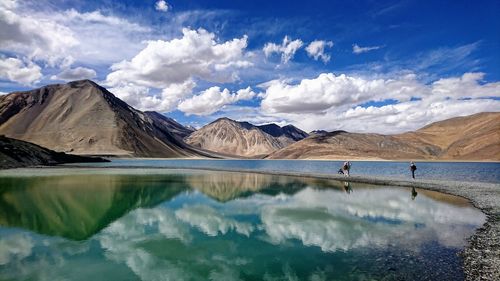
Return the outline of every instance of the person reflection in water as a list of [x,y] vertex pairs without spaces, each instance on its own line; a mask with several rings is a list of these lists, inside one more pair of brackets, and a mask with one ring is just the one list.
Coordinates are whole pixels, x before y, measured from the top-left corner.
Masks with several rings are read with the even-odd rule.
[[414,187],[413,187],[411,191],[411,199],[414,200],[416,199],[414,198],[416,198],[418,194]]
[[350,182],[345,181],[344,184],[344,189],[346,193],[350,194],[352,191],[351,185]]

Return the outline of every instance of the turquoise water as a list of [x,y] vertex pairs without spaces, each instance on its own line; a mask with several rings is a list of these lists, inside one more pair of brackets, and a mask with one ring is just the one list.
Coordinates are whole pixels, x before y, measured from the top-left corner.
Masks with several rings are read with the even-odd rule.
[[0,280],[379,280],[463,280],[458,253],[474,230],[484,223],[485,216],[462,198],[429,191],[386,186],[381,187],[324,180],[245,173],[152,169],[83,169],[58,168],[54,169],[21,169],[0,171]]
[[[112,159],[111,163],[103,163],[81,164],[85,166],[110,167],[122,167],[126,166],[145,167],[209,168],[254,169],[252,170],[269,171],[305,172],[318,173],[336,173],[341,166],[343,162],[337,161],[291,160],[196,160],[182,159],[178,160],[152,159]],[[434,179],[464,181],[471,181],[500,183],[500,163],[460,162],[415,162],[418,168],[416,172],[416,177],[423,179]],[[351,161],[352,165],[351,174],[356,175],[372,175],[387,176],[401,178],[410,178],[409,163],[405,162],[381,161]]]

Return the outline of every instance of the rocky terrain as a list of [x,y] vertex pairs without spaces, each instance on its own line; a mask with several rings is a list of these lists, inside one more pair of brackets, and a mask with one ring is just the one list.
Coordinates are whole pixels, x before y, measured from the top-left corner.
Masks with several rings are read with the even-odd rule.
[[287,126],[283,127],[273,124],[258,126],[253,125],[247,122],[239,122],[226,118],[221,118],[209,124],[194,132],[185,139],[187,143],[193,146],[221,153],[229,154],[248,157],[261,157],[266,155],[304,138],[308,134],[293,126]]
[[39,146],[28,142],[8,138],[4,136],[0,136],[0,169],[32,166],[45,165],[53,165],[66,163],[87,162],[108,162],[108,160],[96,157],[88,157],[68,154],[61,152],[56,152]]
[[414,132],[410,132],[399,135],[398,138],[404,141],[419,143],[430,143],[440,148],[439,158],[453,160],[500,160],[500,113],[486,112],[468,116],[453,118],[430,124]]
[[343,159],[347,157],[351,159],[382,159],[399,160],[415,159],[458,160],[483,160],[500,161],[500,113],[480,113],[471,116],[459,117],[433,123],[416,131],[395,135],[389,135],[358,133],[351,133],[343,131],[336,131],[328,133],[316,134],[270,154],[266,158],[273,159]]
[[161,126],[166,130],[170,132],[175,136],[177,136],[181,139],[185,138],[193,132],[196,130],[192,127],[188,127],[184,126],[173,119],[166,116],[157,112],[151,111],[145,111],[144,114],[150,118],[157,126]]
[[16,92],[0,97],[0,133],[6,136],[31,142],[57,151],[91,155],[107,155],[137,157],[173,157],[212,156],[208,153],[185,144],[181,139],[187,134],[187,129],[182,129],[180,124],[154,113],[144,113],[131,107],[104,88],[89,80],[82,80],[63,84],[50,85],[34,90],[22,92]]

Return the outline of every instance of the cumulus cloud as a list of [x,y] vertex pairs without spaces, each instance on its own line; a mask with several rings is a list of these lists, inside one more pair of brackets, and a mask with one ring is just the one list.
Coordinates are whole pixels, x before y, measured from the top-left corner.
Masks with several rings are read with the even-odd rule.
[[91,79],[96,77],[96,71],[92,69],[83,67],[77,67],[75,68],[69,68],[65,69],[61,72],[58,74],[51,76],[50,80],[59,80],[68,81],[84,79]]
[[4,51],[13,51],[27,56],[31,59],[42,59],[47,61],[52,64],[66,54],[67,49],[78,44],[78,42],[70,29],[52,20],[47,21],[42,18],[30,16],[18,13],[17,9],[19,5],[16,1],[2,1],[0,12],[0,49]]
[[[261,107],[263,114],[282,118],[306,130],[322,129],[331,130],[341,129],[358,132],[396,133],[419,128],[429,123],[448,118],[467,115],[485,111],[498,111],[500,101],[492,99],[483,99],[487,97],[498,97],[500,92],[500,82],[482,83],[483,73],[466,73],[460,77],[444,78],[429,84],[421,83],[413,73],[390,79],[373,79],[344,75],[337,75],[324,73],[313,79],[305,79],[294,85],[279,79],[266,84],[267,88],[262,97]],[[388,103],[383,106],[365,106],[369,102],[375,102]]]
[[39,81],[42,77],[41,68],[36,64],[30,61],[23,61],[17,58],[4,58],[0,57],[0,78],[1,78],[16,82],[26,85],[30,85],[34,83]]
[[138,51],[142,45],[141,41],[151,34],[150,29],[122,18],[106,15],[99,11],[85,12],[81,13],[73,9],[63,11],[51,10],[41,10],[31,6],[31,2],[2,1],[0,12],[0,50],[15,53],[33,60],[40,60],[45,62],[50,66],[68,66],[75,60],[94,64],[115,62],[129,57]]
[[127,102],[127,103],[135,108],[142,110],[164,112],[168,112],[176,109],[181,100],[191,95],[196,83],[190,79],[181,83],[173,83],[163,89],[158,93],[152,94],[149,87],[139,86],[133,83],[120,84],[120,86],[111,88],[109,90],[121,99]]
[[[203,29],[193,30],[184,28],[182,38],[178,38],[167,41],[161,40],[149,41],[146,47],[130,60],[125,60],[115,64],[110,68],[114,71],[107,76],[107,85],[116,86],[122,83],[131,82],[141,86],[160,88],[168,87],[171,83],[182,83],[194,77],[198,77],[210,81],[233,81],[232,71],[233,67],[229,67],[230,64],[236,68],[246,67],[250,64],[244,60],[243,53],[247,45],[247,36],[220,43],[215,40],[215,35]],[[225,74],[214,70],[216,69],[228,71]]]
[[155,8],[157,11],[166,12],[169,10],[169,6],[167,2],[163,0],[160,0],[155,3]]
[[328,47],[333,47],[333,42],[331,41],[315,40],[310,43],[305,49],[308,55],[316,60],[322,59],[321,60],[325,63],[326,63],[331,60],[331,56],[330,55],[325,53],[325,48]]
[[355,54],[359,54],[364,53],[375,50],[382,48],[382,46],[370,46],[362,47],[357,44],[353,44],[352,52]]
[[231,94],[228,89],[223,89],[222,91],[220,87],[215,86],[208,89],[204,91],[200,94],[192,97],[183,101],[179,104],[178,109],[188,114],[189,115],[193,114],[198,115],[209,115],[219,110],[226,105],[234,103],[241,100],[248,100],[252,98],[256,95],[249,86],[247,89],[241,89],[236,92]]
[[354,77],[343,74],[337,76],[331,73],[324,73],[313,79],[303,79],[298,85],[291,85],[284,81],[277,80],[269,84],[261,104],[263,110],[272,113],[315,113],[320,114],[333,107],[345,105],[350,105],[372,100],[382,100],[388,98],[404,100],[408,100],[413,96],[419,96],[419,92],[421,85],[415,80],[415,76],[411,75],[405,76],[395,80],[391,79],[386,80],[382,79],[371,80],[358,77]]
[[287,36],[285,36],[281,45],[273,43],[268,43],[264,45],[263,51],[266,57],[268,57],[275,53],[281,54],[281,63],[285,64],[292,59],[297,51],[303,46],[303,42],[299,39],[292,40]]

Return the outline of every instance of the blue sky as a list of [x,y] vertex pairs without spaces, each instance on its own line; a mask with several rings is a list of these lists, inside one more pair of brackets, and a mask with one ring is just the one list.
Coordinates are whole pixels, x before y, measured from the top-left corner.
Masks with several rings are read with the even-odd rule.
[[159,111],[183,123],[199,127],[221,116],[248,121],[258,124],[273,122],[283,125],[291,123],[307,131],[315,129],[392,133],[415,129],[433,121],[485,111],[500,111],[500,18],[500,1],[415,1],[217,1],[22,1],[0,0],[0,92],[4,93],[85,78],[89,78],[108,88],[113,93],[138,109]]

